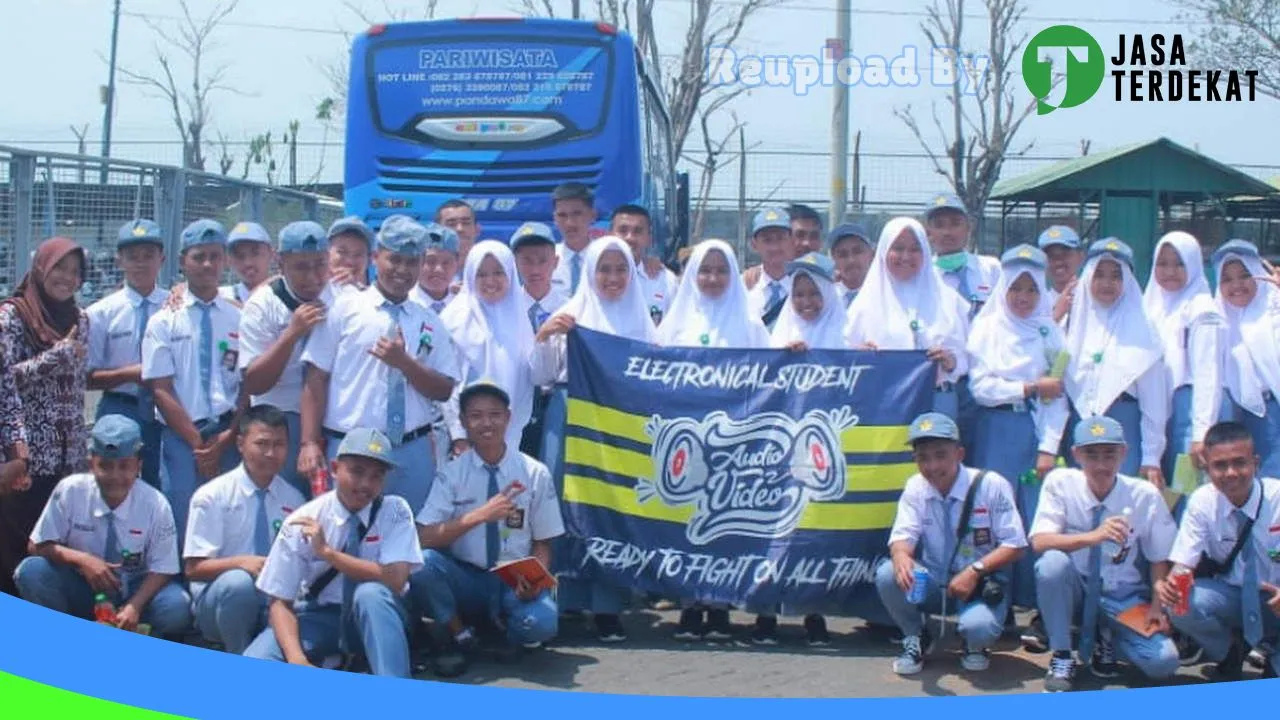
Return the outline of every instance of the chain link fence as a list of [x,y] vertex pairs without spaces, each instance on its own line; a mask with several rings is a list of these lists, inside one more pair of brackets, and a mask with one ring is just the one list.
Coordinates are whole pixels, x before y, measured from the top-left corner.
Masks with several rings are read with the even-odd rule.
[[343,216],[342,202],[335,198],[173,167],[97,157],[28,150],[0,145],[0,296],[8,296],[28,268],[32,253],[43,239],[57,234],[71,238],[87,250],[88,264],[81,300],[86,305],[120,287],[122,278],[115,259],[115,242],[120,226],[138,217],[152,218],[160,225],[166,239],[166,262],[160,281],[166,285],[178,277],[178,239],[184,225],[201,218],[214,218],[229,228],[239,221],[258,221],[274,236],[286,223],[307,218],[325,225]]

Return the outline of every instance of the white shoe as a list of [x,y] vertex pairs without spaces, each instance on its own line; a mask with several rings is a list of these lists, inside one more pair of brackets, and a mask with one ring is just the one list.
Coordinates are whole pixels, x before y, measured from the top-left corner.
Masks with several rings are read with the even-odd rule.
[[961,659],[961,664],[963,669],[970,672],[979,672],[986,671],[990,665],[989,651],[985,650],[977,651],[972,651],[966,648]]
[[923,666],[921,643],[920,636],[908,636],[903,639],[902,652],[893,662],[893,671],[899,675],[913,675],[920,672]]

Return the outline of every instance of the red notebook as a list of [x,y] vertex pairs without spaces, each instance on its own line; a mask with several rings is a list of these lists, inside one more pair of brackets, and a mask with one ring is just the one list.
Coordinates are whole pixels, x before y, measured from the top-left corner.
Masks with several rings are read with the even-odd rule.
[[518,586],[518,578],[523,577],[525,581],[540,592],[552,589],[556,586],[556,581],[537,557],[530,556],[521,559],[500,563],[490,571],[495,573],[509,586],[515,590]]

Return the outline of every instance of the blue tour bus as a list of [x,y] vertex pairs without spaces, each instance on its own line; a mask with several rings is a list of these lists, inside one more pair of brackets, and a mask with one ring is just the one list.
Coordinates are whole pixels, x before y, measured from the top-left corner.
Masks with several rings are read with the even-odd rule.
[[643,205],[653,216],[654,251],[670,264],[686,239],[688,204],[687,176],[676,174],[669,119],[660,95],[629,36],[608,25],[588,21],[513,18],[509,19],[462,19],[377,25],[353,41],[349,84],[345,163],[345,202],[347,213],[362,216],[375,228],[386,216],[400,212],[430,221],[441,203],[458,197],[474,207],[482,238],[506,239],[525,221],[552,222],[551,192],[559,183],[581,181],[594,190],[601,229],[613,209],[628,202]]

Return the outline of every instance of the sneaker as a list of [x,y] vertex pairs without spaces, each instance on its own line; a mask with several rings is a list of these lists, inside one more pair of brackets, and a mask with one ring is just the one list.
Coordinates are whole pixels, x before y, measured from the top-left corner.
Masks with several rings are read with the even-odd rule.
[[1117,662],[1113,640],[1107,633],[1100,633],[1097,639],[1097,644],[1090,665],[1090,671],[1096,678],[1114,678],[1120,676],[1120,670]]
[[1256,669],[1261,670],[1270,666],[1270,657],[1275,651],[1270,642],[1264,639],[1256,646],[1250,649],[1246,659],[1249,665]]
[[1179,654],[1179,665],[1185,667],[1198,664],[1203,660],[1203,650],[1195,640],[1188,636],[1179,633],[1174,635],[1175,645]]
[[813,614],[805,617],[804,622],[808,645],[814,647],[830,645],[831,638],[826,626],[825,619],[822,615]]
[[1044,690],[1046,693],[1067,692],[1073,688],[1076,665],[1069,651],[1055,652],[1051,659],[1046,677]]
[[627,635],[618,615],[614,614],[599,614],[594,617],[594,621],[598,639],[605,643],[620,643],[627,640]]
[[1029,653],[1042,653],[1048,651],[1048,640],[1041,615],[1037,612],[1020,637],[1023,648]]
[[777,629],[778,622],[776,616],[762,616],[757,616],[754,629],[751,636],[751,640],[754,644],[772,646],[778,644]]
[[708,609],[707,614],[707,623],[704,638],[709,641],[727,641],[733,639],[728,609]]
[[1226,657],[1215,665],[1215,674],[1217,679],[1227,681],[1240,680],[1243,675],[1244,651],[1239,641],[1233,641]]
[[966,643],[961,660],[961,665],[964,670],[971,672],[980,672],[985,671],[989,668],[990,662],[990,651],[986,649],[980,650],[970,650]]
[[899,675],[913,675],[919,673],[923,666],[923,659],[921,645],[921,638],[917,636],[905,636],[902,644],[903,648],[902,653],[893,661],[893,672]]
[[703,639],[705,632],[703,611],[695,608],[687,608],[682,611],[679,622],[674,638],[681,641],[697,641]]

